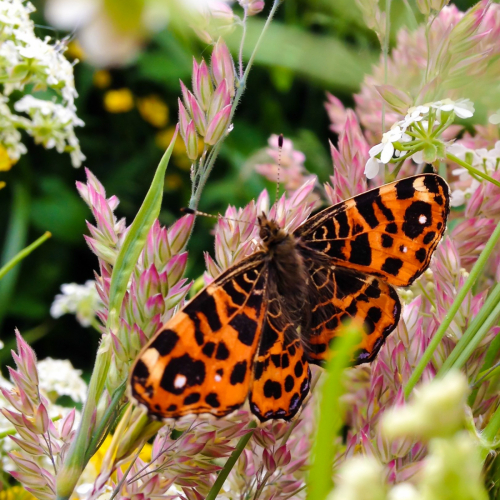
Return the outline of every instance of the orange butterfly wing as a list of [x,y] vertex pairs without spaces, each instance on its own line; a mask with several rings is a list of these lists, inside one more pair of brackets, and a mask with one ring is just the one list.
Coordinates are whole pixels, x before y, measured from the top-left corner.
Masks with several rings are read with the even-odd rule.
[[428,266],[433,252],[443,235],[449,211],[449,187],[440,176],[433,174],[424,174],[396,181],[366,192],[326,209],[312,217],[297,229],[294,234],[302,240],[307,247],[329,258],[330,263],[380,277],[392,285],[401,286],[409,286]]
[[210,413],[219,417],[229,414],[244,403],[248,395],[252,374],[251,370],[259,342],[266,311],[265,294],[267,279],[267,269],[260,253],[256,253],[222,274],[211,284],[202,291],[161,329],[139,355],[132,369],[129,384],[132,398],[146,406],[150,414],[158,418],[177,418],[187,414]]

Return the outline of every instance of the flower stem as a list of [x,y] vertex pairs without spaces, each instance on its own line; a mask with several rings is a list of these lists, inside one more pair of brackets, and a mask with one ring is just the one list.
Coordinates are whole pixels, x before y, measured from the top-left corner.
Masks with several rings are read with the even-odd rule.
[[[482,439],[489,443],[493,444],[494,441],[500,429],[500,407],[499,405],[483,431],[481,435]],[[481,448],[481,457],[484,462],[490,450],[486,447]]]
[[488,175],[473,167],[473,166],[466,162],[451,154],[447,153],[446,156],[448,159],[458,164],[467,169],[470,173],[482,178],[499,187],[500,187],[500,182]]
[[[253,434],[253,431],[251,431],[246,434],[240,438],[236,447],[226,462],[223,468],[220,472],[214,484],[205,499],[206,500],[215,500],[229,474],[234,466],[239,457],[248,443]],[[249,424],[249,429],[253,429],[257,427],[257,425],[254,421]]]
[[426,366],[430,362],[435,351],[445,334],[448,328],[463,302],[485,266],[490,255],[496,247],[500,237],[500,223],[499,223],[487,243],[473,267],[468,278],[458,293],[454,301],[445,317],[422,356],[418,364],[413,371],[404,390],[405,398],[407,398],[419,380]]
[[0,280],[13,268],[21,261],[25,258],[32,252],[41,245],[48,239],[52,236],[50,232],[47,231],[30,245],[25,248],[18,253],[8,262],[0,268]]

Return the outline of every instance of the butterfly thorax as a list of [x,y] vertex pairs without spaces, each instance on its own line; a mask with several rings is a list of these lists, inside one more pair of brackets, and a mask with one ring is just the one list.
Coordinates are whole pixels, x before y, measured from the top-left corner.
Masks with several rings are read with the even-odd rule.
[[306,294],[306,287],[308,279],[303,257],[299,250],[296,237],[292,234],[288,233],[279,225],[277,221],[268,219],[265,214],[258,218],[260,229],[260,237],[262,241],[262,246],[266,252],[269,266],[270,278],[269,282],[273,284],[276,288],[277,296],[286,300],[288,310],[295,311],[300,315],[299,310],[303,307]]

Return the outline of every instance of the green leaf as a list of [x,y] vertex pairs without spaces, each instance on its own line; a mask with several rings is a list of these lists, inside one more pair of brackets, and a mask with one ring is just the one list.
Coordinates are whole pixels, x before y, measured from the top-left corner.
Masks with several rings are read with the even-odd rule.
[[130,277],[135,267],[140,254],[144,246],[150,229],[160,212],[163,194],[164,177],[177,135],[177,130],[168,148],[160,161],[151,185],[145,198],[126,236],[122,247],[118,255],[111,277],[108,321],[107,328],[116,328],[123,299],[125,295]]
[[343,372],[351,363],[353,351],[360,341],[360,331],[352,326],[347,326],[341,333],[334,343],[333,350],[335,354],[326,367],[326,376],[322,387],[317,430],[312,452],[312,464],[308,480],[308,500],[324,500],[333,488],[333,465],[337,449],[336,443],[338,434],[342,425],[340,399],[344,392],[344,387],[342,379]]

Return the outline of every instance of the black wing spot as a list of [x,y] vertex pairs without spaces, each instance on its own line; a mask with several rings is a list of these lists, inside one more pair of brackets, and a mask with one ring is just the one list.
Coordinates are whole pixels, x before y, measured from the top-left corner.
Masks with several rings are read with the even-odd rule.
[[229,323],[230,326],[236,330],[238,334],[238,338],[240,342],[247,346],[251,346],[253,344],[258,325],[258,323],[254,320],[243,313],[241,313],[233,318]]
[[188,405],[196,403],[199,401],[201,397],[200,393],[196,393],[196,392],[186,396],[186,397],[183,402],[185,404],[183,405]]
[[264,394],[266,398],[270,398],[279,399],[282,395],[282,391],[280,383],[271,380],[267,380],[264,385]]
[[285,380],[285,385],[284,383],[285,390],[286,392],[290,392],[293,390],[294,386],[294,380],[292,376],[290,375],[288,375]]
[[245,376],[247,371],[247,362],[246,360],[235,364],[230,377],[230,381],[231,385],[236,385],[243,382],[245,380]]
[[358,211],[372,229],[373,229],[379,225],[379,222],[375,214],[373,204],[379,196],[379,190],[375,189],[355,198],[356,207]]
[[368,310],[367,315],[367,317],[371,319],[375,324],[379,322],[382,316],[382,310],[378,307],[372,307]]
[[398,275],[399,271],[403,265],[403,261],[400,259],[396,258],[388,257],[383,264],[381,269],[391,275],[396,276]]
[[264,363],[260,361],[256,361],[254,367],[254,378],[255,380],[259,380],[262,376],[264,369]]
[[432,208],[430,204],[422,201],[417,201],[413,203],[406,209],[402,229],[406,236],[412,239],[414,239],[424,232],[425,227],[432,225]]
[[351,243],[351,253],[349,258],[349,262],[356,264],[367,266],[371,265],[372,257],[371,246],[370,246],[368,234],[364,233],[356,237]]
[[397,199],[401,200],[413,198],[415,194],[415,189],[413,186],[414,179],[410,178],[406,179],[400,181],[395,184],[396,191],[396,195]]
[[226,345],[223,341],[220,341],[217,347],[217,349],[215,357],[217,360],[227,360],[230,354],[228,349]]
[[387,248],[393,247],[392,246],[394,241],[392,237],[384,233],[383,235],[382,233],[382,247]]
[[159,333],[157,337],[153,341],[149,347],[156,349],[161,356],[169,355],[179,340],[179,336],[173,330],[167,329]]
[[335,217],[335,218],[339,225],[339,236],[340,238],[344,238],[348,237],[350,228],[347,216],[345,212],[341,210]]
[[285,369],[289,367],[289,357],[287,353],[283,353],[281,356],[281,367]]
[[133,371],[133,375],[134,379],[145,380],[148,378],[150,373],[148,368],[144,362],[140,359],[138,359]]
[[416,257],[421,263],[424,262],[427,256],[427,253],[425,248],[421,248],[415,252],[415,255]]
[[298,361],[295,366],[294,371],[296,377],[301,377],[303,374],[303,366],[301,362],[302,361]]
[[395,220],[393,212],[387,207],[383,204],[381,197],[382,196],[377,196],[375,200],[376,204],[383,214],[385,218],[389,221],[393,221]]
[[167,406],[167,411],[172,412],[177,410],[177,405],[173,404],[171,404],[171,406],[170,404],[168,408]]
[[212,355],[215,349],[216,344],[212,342],[208,342],[203,346],[202,350],[203,354],[210,358]]
[[[193,359],[187,354],[176,358],[172,358],[165,368],[160,385],[165,391],[178,395],[183,393],[186,388],[202,384],[205,379],[206,372],[205,369],[205,365],[203,361]],[[176,387],[178,376],[186,378],[182,384]]]
[[275,367],[279,368],[281,365],[281,356],[278,354],[272,354],[271,356],[271,360]]
[[398,232],[398,228],[396,223],[394,222],[390,222],[392,223],[387,224],[385,230],[388,233],[393,234],[397,234]]
[[424,184],[428,191],[435,194],[439,194],[440,193],[439,184],[439,177],[435,175],[428,175],[424,176]]
[[205,402],[213,408],[217,408],[220,407],[220,403],[218,399],[218,395],[215,393],[209,393],[205,398]]
[[440,205],[444,205],[443,204],[444,201],[442,196],[440,195],[438,195],[434,198],[436,202],[437,203]]
[[209,325],[210,329],[214,332],[218,331],[222,326],[217,309],[215,300],[213,296],[206,292],[204,292],[202,299],[203,308],[201,313],[193,304],[193,301],[185,307],[184,311],[198,326],[199,322],[198,314],[203,314],[206,318]]
[[430,231],[424,236],[423,241],[424,244],[428,244],[432,242],[434,239],[436,235],[437,234],[433,231]]

